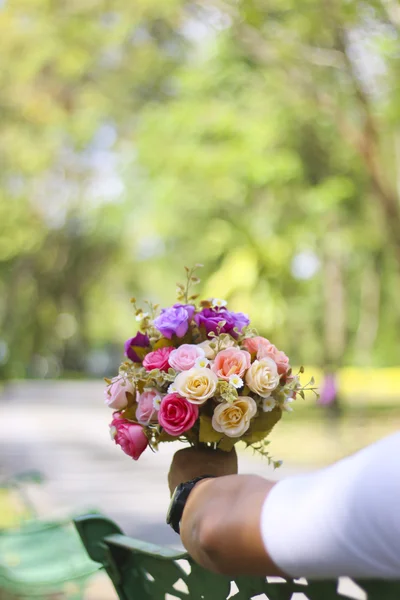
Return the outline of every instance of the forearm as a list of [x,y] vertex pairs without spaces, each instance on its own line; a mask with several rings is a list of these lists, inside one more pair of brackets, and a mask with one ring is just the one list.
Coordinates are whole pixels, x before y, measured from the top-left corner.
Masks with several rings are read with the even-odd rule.
[[183,543],[194,560],[206,568],[220,573],[236,575],[242,574],[251,575],[284,575],[273,562],[264,547],[260,530],[260,517],[263,504],[274,483],[256,476],[239,476],[235,475],[202,481],[191,492],[185,508],[181,524],[181,535]]
[[290,577],[329,578],[341,576],[400,579],[400,433],[380,442],[349,458],[321,471],[288,479],[275,484],[254,476],[229,476],[200,482],[191,493],[184,511],[181,526],[182,540],[192,557],[203,566],[217,572],[234,575],[283,575],[287,573]]

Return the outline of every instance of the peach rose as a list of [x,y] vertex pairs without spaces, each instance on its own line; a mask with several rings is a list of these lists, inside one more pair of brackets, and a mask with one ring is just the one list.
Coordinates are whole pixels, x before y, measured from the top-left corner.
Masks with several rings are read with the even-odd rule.
[[253,392],[264,398],[269,397],[274,389],[279,385],[280,378],[276,363],[270,358],[264,358],[260,360],[255,360],[247,371],[245,379],[248,386]]
[[212,370],[220,379],[229,380],[231,375],[237,375],[241,378],[250,366],[251,362],[251,355],[246,351],[233,348],[229,348],[218,353],[212,366]]
[[227,402],[219,404],[215,409],[212,420],[212,426],[216,431],[224,434],[229,437],[240,437],[249,429],[251,418],[255,416],[257,412],[257,405],[252,397],[243,396],[232,402]]
[[181,396],[185,398],[190,402],[194,404],[201,405],[209,398],[215,394],[218,381],[218,376],[208,368],[192,368],[192,369],[179,373],[174,382],[173,385],[174,390]]
[[286,354],[282,351],[279,350],[271,343],[266,346],[261,344],[257,352],[257,359],[269,358],[273,360],[276,364],[278,369],[278,374],[282,375],[286,373],[290,367],[289,363],[289,359]]
[[261,336],[257,336],[243,340],[242,344],[249,353],[256,355],[260,348],[265,348],[271,345],[269,340]]

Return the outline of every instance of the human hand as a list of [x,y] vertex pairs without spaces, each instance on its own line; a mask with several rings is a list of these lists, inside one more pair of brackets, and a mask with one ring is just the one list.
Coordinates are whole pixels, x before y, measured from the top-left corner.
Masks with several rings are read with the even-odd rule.
[[193,447],[182,449],[176,452],[173,458],[168,476],[168,482],[171,495],[177,486],[182,483],[203,475],[212,475],[216,477],[237,474],[238,470],[237,454],[235,448],[228,452],[204,448],[199,449]]

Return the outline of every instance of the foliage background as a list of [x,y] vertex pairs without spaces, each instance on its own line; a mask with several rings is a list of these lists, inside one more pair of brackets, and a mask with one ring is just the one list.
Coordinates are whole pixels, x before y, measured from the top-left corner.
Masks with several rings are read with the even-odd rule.
[[119,0],[15,0],[0,2],[0,378],[97,376],[112,372],[120,360],[123,341],[134,334],[136,326],[129,302],[130,296],[170,304],[184,264],[204,263],[202,293],[226,298],[233,309],[247,311],[258,329],[286,350],[294,362],[324,368],[397,366],[400,354],[400,84],[400,10],[395,0],[227,0],[136,0],[132,3]]

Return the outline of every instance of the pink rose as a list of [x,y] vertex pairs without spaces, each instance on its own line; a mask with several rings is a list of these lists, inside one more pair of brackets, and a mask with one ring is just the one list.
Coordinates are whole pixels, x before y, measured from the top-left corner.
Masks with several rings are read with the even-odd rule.
[[242,344],[250,354],[256,354],[260,348],[265,348],[271,345],[269,340],[261,336],[257,336],[243,340]]
[[173,347],[164,347],[156,350],[147,354],[143,360],[143,366],[146,370],[150,371],[156,369],[167,372],[170,367],[169,361],[169,357],[171,353],[174,349]]
[[122,410],[127,406],[128,402],[127,393],[128,393],[134,396],[135,390],[132,384],[126,379],[119,377],[115,377],[110,385],[106,388],[105,393],[105,403],[111,408],[118,410]]
[[136,410],[136,417],[139,422],[143,425],[147,425],[150,423],[158,423],[157,412],[154,400],[157,399],[161,399],[159,394],[157,390],[148,390],[139,395],[138,400],[138,406]]
[[247,351],[234,348],[228,348],[218,353],[212,366],[212,370],[220,379],[229,380],[231,375],[235,375],[242,377],[251,364],[251,355]]
[[197,419],[199,414],[199,410],[197,405],[190,403],[184,398],[175,393],[172,393],[165,396],[161,403],[158,418],[160,424],[169,435],[177,437],[186,431],[192,428]]
[[168,360],[171,367],[177,371],[183,371],[188,370],[195,366],[196,360],[201,357],[205,357],[205,352],[200,346],[192,344],[184,344],[177,348],[173,350],[170,355]]
[[141,426],[130,422],[116,414],[115,414],[112,422],[110,426],[110,433],[116,444],[121,446],[122,450],[129,456],[136,460],[137,460],[147,447],[148,441],[146,436]]
[[282,375],[286,374],[290,366],[289,363],[289,359],[286,354],[282,351],[278,350],[274,345],[270,343],[269,345],[259,347],[257,354],[257,359],[270,358],[276,363],[278,370],[278,374]]

